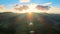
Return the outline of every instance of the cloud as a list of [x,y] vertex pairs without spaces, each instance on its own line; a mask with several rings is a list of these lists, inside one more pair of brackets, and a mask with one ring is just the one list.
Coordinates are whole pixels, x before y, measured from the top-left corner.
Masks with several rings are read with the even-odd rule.
[[[14,5],[13,3],[14,7],[7,9],[3,6],[0,6],[1,7],[0,12],[7,12],[5,11],[17,13],[21,13],[22,11],[17,10],[13,9],[15,8],[15,3]],[[49,13],[60,14],[60,9],[53,6],[51,6],[51,8],[47,11],[45,12]],[[26,12],[29,11],[33,11],[39,13],[40,11],[34,8],[38,5],[36,4],[30,4],[26,6],[30,7],[28,8],[30,9],[26,10]],[[18,7],[17,5],[17,8],[21,6],[19,5]],[[52,3],[48,3],[46,4],[50,4]],[[42,11],[40,12],[44,12],[46,11]],[[20,5],[22,6],[24,5]],[[23,11],[25,11],[24,9]],[[2,8],[3,8],[3,9],[2,10]]]
[[5,6],[4,5],[0,5],[0,12],[6,11],[5,10]]
[[0,5],[0,9],[4,9],[5,8],[4,5]]
[[19,0],[20,2],[21,3],[26,2],[30,2],[30,0]]
[[51,9],[46,12],[49,13],[60,14],[60,9],[52,6],[53,7],[49,8]]
[[52,4],[52,2],[49,2],[41,5],[48,6],[51,4]]

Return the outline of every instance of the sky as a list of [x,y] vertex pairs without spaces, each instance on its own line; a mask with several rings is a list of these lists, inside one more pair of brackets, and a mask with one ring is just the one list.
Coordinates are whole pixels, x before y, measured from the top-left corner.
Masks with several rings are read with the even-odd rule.
[[0,5],[3,5],[8,6],[10,4],[21,4],[19,3],[26,4],[30,4],[34,3],[38,4],[42,4],[51,2],[52,4],[51,5],[56,7],[59,8],[60,8],[60,0],[31,0],[23,2],[21,1],[23,0],[0,0]]

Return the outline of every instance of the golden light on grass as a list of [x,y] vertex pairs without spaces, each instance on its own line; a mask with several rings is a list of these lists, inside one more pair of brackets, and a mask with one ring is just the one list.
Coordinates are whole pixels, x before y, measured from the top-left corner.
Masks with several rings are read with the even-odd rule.
[[29,12],[28,14],[27,12],[27,20],[31,20],[32,18],[33,13]]

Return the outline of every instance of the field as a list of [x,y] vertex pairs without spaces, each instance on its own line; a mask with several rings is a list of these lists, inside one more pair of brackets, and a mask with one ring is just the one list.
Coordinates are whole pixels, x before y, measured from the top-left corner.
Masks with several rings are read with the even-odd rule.
[[41,13],[35,13],[31,15],[31,19],[28,19],[28,17],[27,13],[21,14],[8,12],[3,12],[5,13],[0,13],[0,34],[31,34],[28,32],[33,31],[36,33],[34,34],[60,34],[60,14],[55,14]]

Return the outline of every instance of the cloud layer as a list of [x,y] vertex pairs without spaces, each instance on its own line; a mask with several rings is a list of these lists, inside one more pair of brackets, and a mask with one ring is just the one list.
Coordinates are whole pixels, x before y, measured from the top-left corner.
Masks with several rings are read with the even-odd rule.
[[[11,12],[18,13],[22,12],[22,11],[16,10],[14,9],[15,7],[9,9],[6,9],[5,6],[0,6],[1,8],[0,7],[0,12]],[[60,9],[59,9],[55,7],[51,6],[51,8],[47,11],[41,11],[42,12],[49,13],[51,13],[60,14]],[[26,12],[30,11],[33,12],[31,11],[39,12],[41,12],[40,11],[38,10],[34,8],[38,5],[36,4],[30,4],[28,5],[29,9],[27,10],[26,11]],[[19,6],[18,4],[17,9]],[[49,2],[48,4],[50,4]],[[21,6],[23,6],[22,4]],[[24,9],[23,12],[24,10],[25,11]]]

